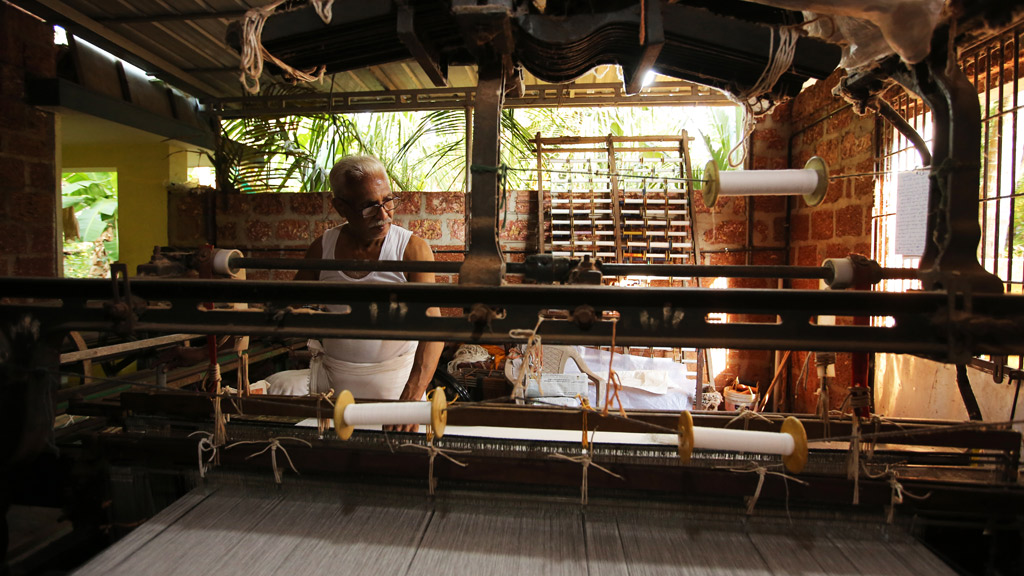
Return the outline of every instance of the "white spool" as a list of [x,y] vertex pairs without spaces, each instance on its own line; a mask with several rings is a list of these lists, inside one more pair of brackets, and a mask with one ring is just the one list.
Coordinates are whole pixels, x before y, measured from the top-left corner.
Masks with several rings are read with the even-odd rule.
[[793,417],[787,417],[783,423],[779,433],[769,432],[698,427],[694,426],[691,414],[685,411],[680,414],[678,426],[678,443],[680,460],[687,464],[694,448],[762,453],[781,455],[788,472],[797,473],[802,471],[807,462],[808,448],[806,432],[799,420]]
[[694,427],[694,447],[709,450],[720,450],[750,452],[786,456],[792,454],[795,446],[794,438],[787,434],[772,432],[740,430],[720,428]]
[[829,268],[833,271],[833,278],[831,282],[826,282],[830,289],[845,289],[853,286],[854,274],[854,266],[851,258],[837,258],[835,259],[827,259],[823,262],[823,266]]
[[343,416],[345,423],[350,426],[415,424],[426,425],[430,423],[431,413],[431,406],[429,402],[397,402],[393,403],[353,404],[346,407]]
[[240,269],[236,268],[229,268],[229,262],[231,258],[242,258],[243,254],[238,250],[218,249],[214,251],[212,266],[213,272],[234,277],[238,274]]
[[828,171],[824,160],[819,157],[812,157],[806,164],[804,169],[731,171],[720,172],[714,160],[709,161],[705,168],[703,195],[706,206],[711,207],[715,205],[719,196],[743,196],[802,195],[808,206],[816,206],[823,200],[828,188]]
[[400,402],[356,404],[353,396],[350,391],[344,390],[338,395],[334,410],[334,423],[337,436],[343,440],[350,439],[355,426],[379,426],[414,424],[431,426],[435,435],[439,438],[443,436],[447,420],[447,403],[444,394],[439,390],[434,392],[430,400],[421,402]]

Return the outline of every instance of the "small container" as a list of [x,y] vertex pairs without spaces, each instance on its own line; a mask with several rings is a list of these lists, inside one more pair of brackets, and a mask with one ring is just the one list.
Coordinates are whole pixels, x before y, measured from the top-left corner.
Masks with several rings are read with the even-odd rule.
[[755,409],[756,389],[749,388],[745,391],[736,390],[733,386],[727,386],[724,390],[723,396],[726,411],[736,411],[744,408]]

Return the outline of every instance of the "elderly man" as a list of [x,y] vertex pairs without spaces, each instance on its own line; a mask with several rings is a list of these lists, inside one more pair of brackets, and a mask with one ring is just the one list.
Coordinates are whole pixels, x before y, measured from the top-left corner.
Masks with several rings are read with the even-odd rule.
[[[397,196],[391,190],[383,163],[370,156],[350,156],[339,161],[330,172],[330,183],[334,196],[331,205],[347,221],[340,226],[328,230],[309,247],[305,257],[312,259],[433,261],[433,254],[427,243],[409,231],[391,222]],[[443,345],[439,342],[325,339],[321,349],[314,340],[310,345],[315,355],[322,351],[321,361],[330,387],[338,391],[348,388],[356,398],[420,400],[433,376]],[[334,282],[434,282],[434,273],[410,272],[304,271],[297,272],[295,279]],[[314,392],[325,390],[329,387],[320,382],[313,384]],[[439,316],[438,308],[429,308],[428,315]],[[331,306],[332,311],[344,311],[347,306]]]

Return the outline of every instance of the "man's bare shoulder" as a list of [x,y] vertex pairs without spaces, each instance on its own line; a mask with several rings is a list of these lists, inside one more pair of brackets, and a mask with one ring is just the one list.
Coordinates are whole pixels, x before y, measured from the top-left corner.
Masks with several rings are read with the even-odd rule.
[[306,251],[305,258],[320,259],[323,254],[323,237],[322,235],[312,242]]
[[[321,259],[323,255],[323,236],[316,239],[309,247],[304,255],[304,259],[312,259],[314,260]],[[313,281],[318,279],[319,275],[315,270],[298,270],[294,276],[294,280],[307,281]]]
[[403,256],[403,260],[408,261],[434,261],[434,256],[432,250],[427,242],[414,234],[410,237]]

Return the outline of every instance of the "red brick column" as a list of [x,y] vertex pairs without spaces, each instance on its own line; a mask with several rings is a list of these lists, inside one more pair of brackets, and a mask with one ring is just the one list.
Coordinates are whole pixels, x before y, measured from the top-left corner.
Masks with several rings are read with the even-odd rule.
[[[802,92],[792,103],[792,168],[801,168],[811,156],[820,156],[826,161],[831,176],[850,174],[869,174],[875,171],[875,134],[877,119],[874,115],[859,117],[846,102],[832,95],[832,90],[842,76],[840,71]],[[875,176],[864,176],[831,179],[826,197],[818,207],[809,207],[801,201],[794,202],[790,231],[791,246],[790,260],[793,265],[818,266],[827,258],[841,258],[853,253],[871,256],[871,217],[874,199]],[[803,384],[796,382],[807,355],[799,352],[792,357],[790,379],[796,385],[790,388],[794,411],[812,412],[816,409],[818,382],[812,357]],[[846,396],[851,377],[850,353],[836,354],[836,375],[830,389],[831,409],[838,409]],[[814,280],[795,280],[793,288],[818,289],[819,282]],[[837,318],[837,324],[850,324],[853,318]]]
[[0,3],[0,276],[57,276],[59,247],[57,222],[58,200],[55,159],[54,115],[25,104],[25,84],[30,77],[55,77],[56,48],[54,44],[52,27],[5,3]]

